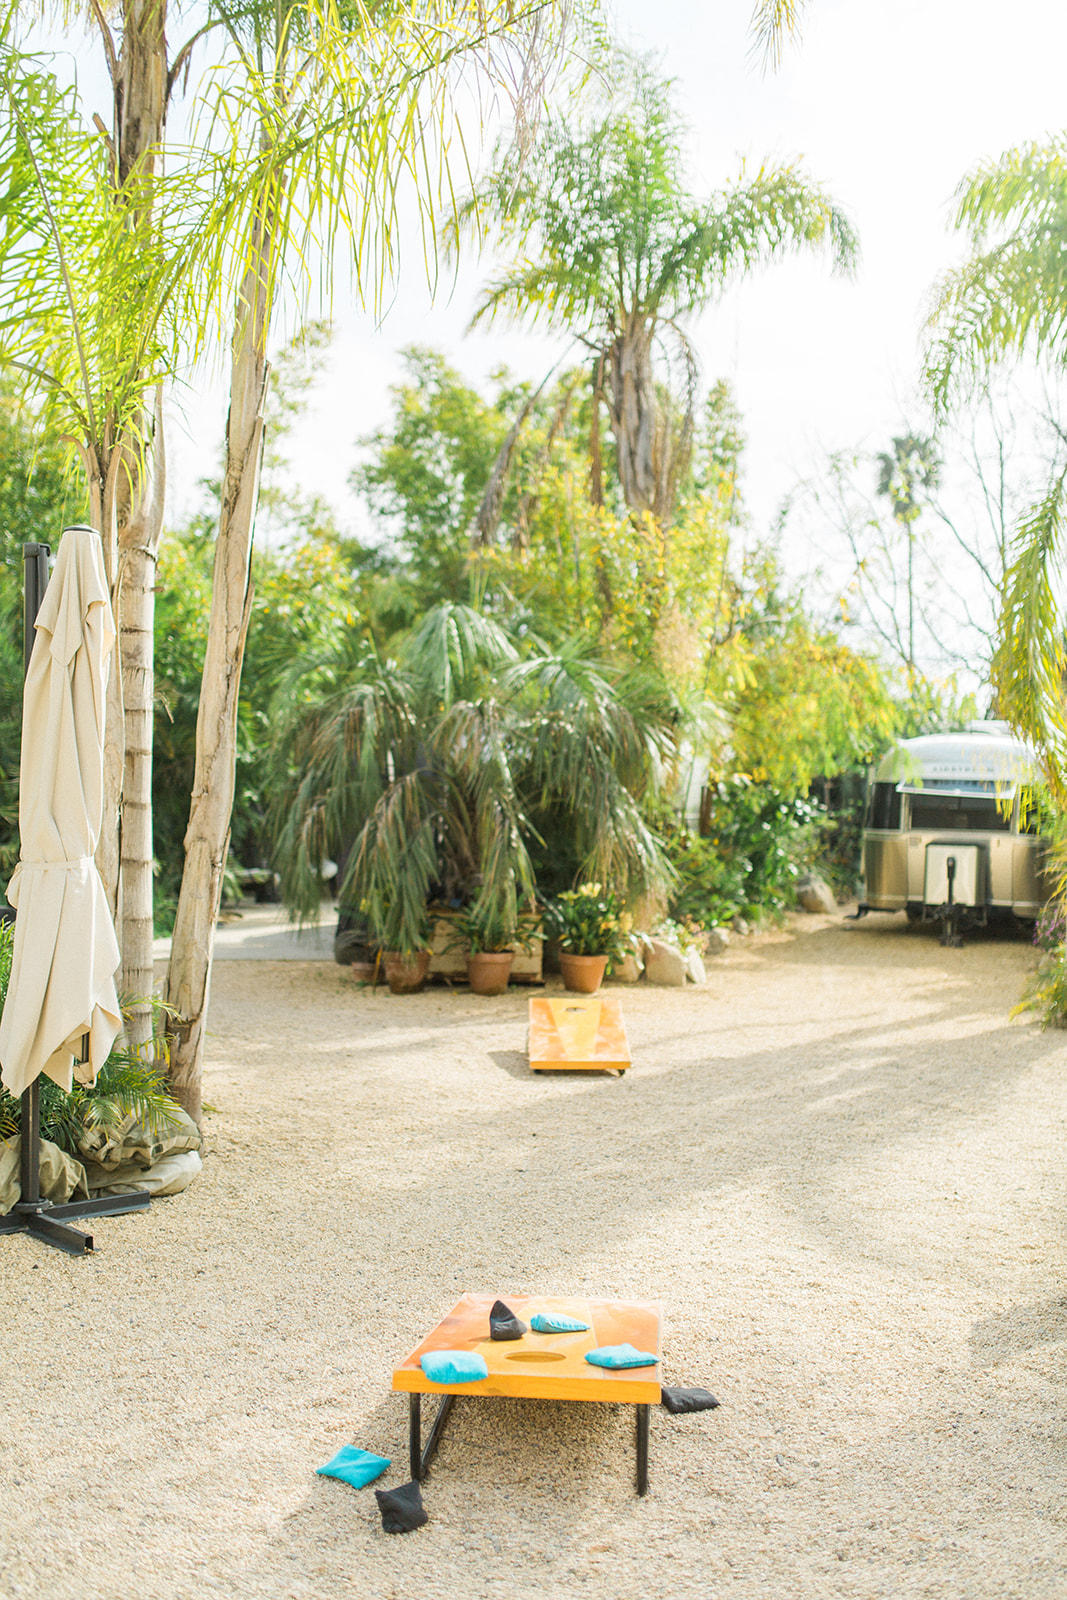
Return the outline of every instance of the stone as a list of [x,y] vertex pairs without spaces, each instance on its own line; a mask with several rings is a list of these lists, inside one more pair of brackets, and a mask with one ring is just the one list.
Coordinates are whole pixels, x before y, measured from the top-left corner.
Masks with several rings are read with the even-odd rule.
[[699,986],[707,983],[707,977],[703,961],[699,951],[695,948],[690,948],[685,954],[686,971],[688,980]]
[[835,914],[837,910],[836,900],[830,887],[822,877],[815,873],[808,872],[801,876],[797,881],[795,888],[796,900],[801,909],[810,913]]
[[730,934],[725,928],[713,927],[705,934],[705,956],[712,956],[721,954],[728,948],[730,941]]
[[664,986],[684,987],[687,980],[686,959],[678,946],[654,937],[648,942],[645,971],[647,981],[653,984]]
[[751,931],[751,927],[748,921],[744,917],[738,916],[733,919],[732,926],[734,932],[740,937],[745,937],[749,935]]
[[639,981],[644,967],[635,954],[629,952],[623,960],[615,965],[610,975],[611,980],[623,983],[632,984]]

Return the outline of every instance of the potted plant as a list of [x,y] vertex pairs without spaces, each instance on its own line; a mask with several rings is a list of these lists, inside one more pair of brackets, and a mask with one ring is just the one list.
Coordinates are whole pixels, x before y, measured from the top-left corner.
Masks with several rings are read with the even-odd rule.
[[407,994],[420,992],[424,985],[431,957],[428,914],[424,902],[401,895],[384,898],[380,904],[367,903],[363,906],[381,952],[381,962],[390,991],[394,994]]
[[594,994],[602,982],[606,970],[622,960],[636,946],[630,918],[623,910],[618,896],[598,883],[587,883],[563,893],[550,903],[545,915],[546,928],[559,940],[561,969],[566,988],[575,992]]
[[499,900],[484,904],[479,900],[452,919],[455,932],[453,944],[466,946],[468,979],[472,992],[489,996],[502,994],[507,988],[516,948],[527,949],[537,930],[537,919],[530,914],[510,914]]

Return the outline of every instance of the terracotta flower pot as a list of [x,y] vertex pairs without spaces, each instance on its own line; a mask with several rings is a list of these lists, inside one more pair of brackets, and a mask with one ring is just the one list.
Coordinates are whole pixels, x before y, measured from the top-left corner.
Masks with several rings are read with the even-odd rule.
[[514,957],[513,951],[472,953],[467,956],[467,967],[468,979],[472,992],[488,996],[501,994],[506,990]]
[[360,985],[374,985],[377,978],[377,963],[373,961],[354,961],[349,964],[349,971],[352,981]]
[[598,990],[603,980],[608,960],[607,955],[575,955],[561,950],[560,956],[561,970],[565,986],[568,990],[579,993],[592,994]]
[[397,952],[384,952],[382,960],[389,989],[394,994],[406,994],[420,992],[424,984],[432,952],[424,950],[409,958]]

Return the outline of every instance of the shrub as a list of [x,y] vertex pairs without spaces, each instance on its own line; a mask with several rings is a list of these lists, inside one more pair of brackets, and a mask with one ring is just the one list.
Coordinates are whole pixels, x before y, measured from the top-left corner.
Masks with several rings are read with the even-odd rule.
[[661,827],[670,861],[681,883],[669,900],[669,913],[675,920],[688,916],[707,926],[727,922],[744,910],[776,914],[792,903],[792,885],[818,852],[823,812],[808,799],[785,797],[769,785],[756,782],[744,775],[735,775],[714,785],[709,792],[701,835],[674,823]]

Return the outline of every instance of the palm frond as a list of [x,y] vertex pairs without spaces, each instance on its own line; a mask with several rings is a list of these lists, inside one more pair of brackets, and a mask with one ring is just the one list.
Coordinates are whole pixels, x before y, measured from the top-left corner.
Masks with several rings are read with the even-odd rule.
[[943,416],[969,394],[983,387],[997,364],[1025,353],[1061,366],[1067,358],[1067,266],[1063,244],[1067,236],[1067,142],[1058,139],[1047,144],[1022,146],[979,168],[965,180],[957,194],[956,226],[969,233],[974,252],[962,267],[944,276],[936,288],[928,321],[928,340],[924,363],[925,384],[939,416]]
[[1065,489],[1067,474],[1065,470],[1052,482],[1044,498],[1034,506],[1017,531],[1006,581],[992,674],[1002,712],[1037,748],[1050,789],[1061,804],[1067,802],[1067,650],[1065,646],[1064,569],[1065,543]]
[[753,41],[753,51],[761,57],[765,67],[777,68],[782,60],[785,42],[789,36],[799,40],[801,18],[810,0],[756,0],[750,27]]

